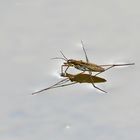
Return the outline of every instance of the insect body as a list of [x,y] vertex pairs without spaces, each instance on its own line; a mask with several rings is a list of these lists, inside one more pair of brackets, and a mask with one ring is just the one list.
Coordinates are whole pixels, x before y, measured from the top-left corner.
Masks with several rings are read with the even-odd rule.
[[[83,73],[79,74],[75,74],[77,75],[66,73],[61,73],[62,78],[63,77],[68,77],[64,79],[49,87],[38,91],[31,94],[33,95],[44,91],[47,90],[55,88],[62,87],[74,84],[81,83],[94,83],[92,82],[96,83],[100,83],[105,82],[107,81],[103,78],[95,76],[91,76],[88,74],[81,74]],[[100,90],[99,88],[95,86],[95,88],[99,89]]]
[[63,66],[62,64],[62,67],[66,66],[69,67],[71,66],[74,67],[79,70],[83,71],[87,71],[102,72],[106,70],[102,67],[96,64],[92,63],[88,63],[84,61],[80,60],[69,59],[66,63],[65,61]]

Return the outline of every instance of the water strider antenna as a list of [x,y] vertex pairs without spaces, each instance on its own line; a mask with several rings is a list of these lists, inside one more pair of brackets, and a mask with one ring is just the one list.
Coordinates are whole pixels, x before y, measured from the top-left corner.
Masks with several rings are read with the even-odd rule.
[[64,58],[68,61],[68,58],[64,55],[62,51],[60,51],[60,52]]
[[52,59],[61,59],[65,61],[68,61],[68,58],[64,55],[62,51],[59,52],[61,53],[63,57],[59,57],[51,58]]

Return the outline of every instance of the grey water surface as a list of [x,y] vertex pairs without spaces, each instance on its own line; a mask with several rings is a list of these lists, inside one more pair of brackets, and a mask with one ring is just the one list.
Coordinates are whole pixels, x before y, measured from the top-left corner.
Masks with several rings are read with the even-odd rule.
[[[140,65],[139,63],[140,59],[139,51],[140,53],[140,7],[139,9],[140,2],[137,0],[119,0],[115,1],[109,0],[57,0],[0,0],[0,72],[0,139],[5,140],[86,140],[139,140],[140,136],[139,132],[140,128],[140,102],[139,85],[140,81],[139,77]],[[104,83],[96,85],[109,93],[102,93],[88,84],[79,84],[67,87],[59,88],[46,91],[42,94],[32,96],[31,93],[37,90],[48,87],[61,79],[59,75],[60,71],[60,65],[64,62],[61,60],[52,60],[53,57],[61,57],[60,50],[69,58],[85,60],[84,54],[81,47],[80,40],[83,40],[90,62],[101,64],[126,63],[135,62],[134,66],[115,68],[111,69],[100,75],[108,81]]]

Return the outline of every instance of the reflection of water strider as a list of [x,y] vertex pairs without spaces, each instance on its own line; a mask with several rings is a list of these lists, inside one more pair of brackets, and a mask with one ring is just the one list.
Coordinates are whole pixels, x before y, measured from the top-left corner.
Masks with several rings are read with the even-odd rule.
[[[31,94],[33,95],[44,91],[47,90],[54,88],[62,87],[74,84],[81,83],[90,83],[94,82],[95,83],[100,83],[105,82],[107,81],[103,78],[95,76],[92,76],[88,74],[82,74],[82,73],[74,75],[74,74],[65,73],[61,73],[62,78],[63,77],[68,77],[64,79],[49,87],[38,91]],[[94,87],[98,89],[98,87],[97,88],[96,86]]]
[[66,77],[68,77],[71,82],[76,81],[74,82],[81,83],[93,83],[91,82],[98,83],[105,82],[107,81],[103,78],[95,76],[91,76],[88,74],[81,74],[83,73],[74,75],[72,74],[66,73],[62,73],[61,76]]

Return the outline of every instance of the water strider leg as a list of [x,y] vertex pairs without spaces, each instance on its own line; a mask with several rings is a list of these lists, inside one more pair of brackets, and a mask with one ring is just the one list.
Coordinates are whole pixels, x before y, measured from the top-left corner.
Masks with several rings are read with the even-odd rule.
[[52,88],[56,88],[54,87],[58,85],[60,86],[60,85],[65,83],[69,81],[69,79],[67,78],[64,79],[51,86],[47,88],[40,90],[36,92],[33,92],[32,95],[39,93]]
[[114,67],[114,65],[111,66],[105,69],[105,71],[101,72],[98,73],[93,76],[96,76],[110,69]]
[[[100,72],[94,75],[95,76],[99,75],[101,73],[105,72],[106,71],[114,67],[116,67],[116,66],[127,66],[127,65],[134,65],[135,63],[128,63],[128,64],[112,64],[112,65],[100,65],[101,67],[108,67],[108,68],[105,69],[105,71],[102,72]],[[108,67],[109,66],[109,67]]]
[[52,88],[55,88],[62,87],[75,84],[78,82],[71,82],[73,83],[69,83],[64,85],[59,85],[55,87]]
[[101,67],[105,67],[108,66],[106,67],[111,66],[125,66],[130,65],[134,65],[136,63],[127,63],[125,64],[112,64],[104,65],[100,65]]
[[[39,93],[46,90],[55,88],[67,86],[74,84],[78,83],[77,82],[73,82],[71,83],[65,84],[53,86],[50,87],[39,91],[37,92],[32,93],[32,95]],[[68,81],[67,80],[67,82],[68,82]]]
[[61,73],[63,73],[63,69],[64,65],[61,65]]
[[63,73],[63,67],[66,67],[67,66],[66,70],[65,68],[65,74],[69,67],[69,65],[61,65],[61,73]]
[[92,78],[92,73],[93,72],[89,71],[90,79],[91,79],[91,83],[93,86],[95,88],[105,93],[107,93],[107,92],[103,90],[96,86],[95,86],[94,82]]
[[82,40],[81,41],[82,46],[85,56],[87,64],[89,61],[86,51],[84,47],[84,44]]
[[65,73],[66,73],[68,69],[70,66],[67,66],[66,70],[65,68]]

